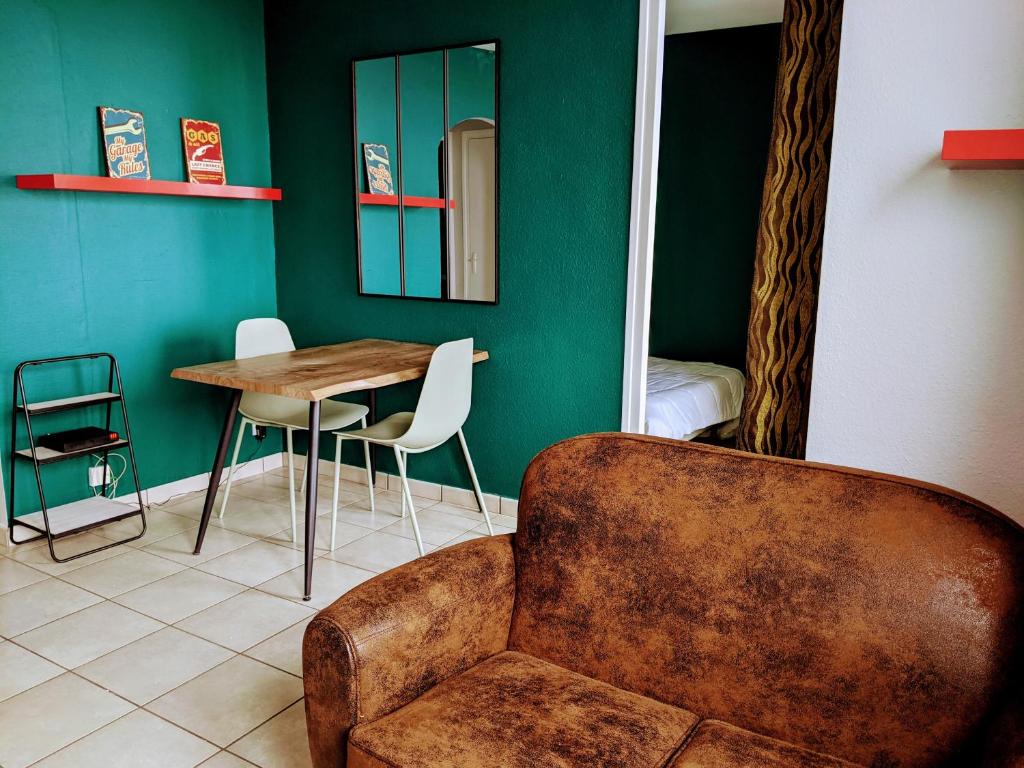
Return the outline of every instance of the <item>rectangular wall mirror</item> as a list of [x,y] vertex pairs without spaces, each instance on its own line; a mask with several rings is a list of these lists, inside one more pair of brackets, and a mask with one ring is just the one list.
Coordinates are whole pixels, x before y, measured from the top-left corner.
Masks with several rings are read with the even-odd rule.
[[354,60],[352,72],[357,251],[359,291],[363,295],[487,303],[498,302],[498,42],[485,42]]

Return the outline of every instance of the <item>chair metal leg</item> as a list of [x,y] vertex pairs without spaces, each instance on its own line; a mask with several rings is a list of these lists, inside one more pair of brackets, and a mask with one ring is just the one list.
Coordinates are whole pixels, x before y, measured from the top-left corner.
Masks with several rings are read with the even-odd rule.
[[304,463],[303,475],[300,486],[300,494],[304,494],[306,489],[307,480],[309,472],[309,465],[308,454]]
[[249,420],[244,417],[241,420],[228,474],[221,506],[217,517],[222,519],[225,513],[231,489],[234,474],[237,464],[246,426]]
[[480,509],[484,516],[488,531],[490,535],[494,535],[493,527],[474,468],[465,438],[461,427],[457,433],[461,447],[472,482],[475,495]]
[[288,483],[291,521],[292,543],[297,543],[297,520],[294,479],[293,429],[286,428],[286,448],[288,456]]
[[[401,517],[404,518],[408,517],[408,508],[405,496],[403,491],[401,501]],[[404,471],[408,471],[408,453],[402,454]]]
[[336,434],[336,446],[334,468],[334,476],[330,541],[330,551],[334,551],[335,547],[335,540],[337,517],[339,498],[340,474],[342,453],[342,437]]
[[[370,445],[368,441],[363,441],[365,466],[367,479],[369,502],[371,514],[375,513],[375,492],[373,478],[373,471]],[[363,429],[367,428],[367,419],[363,416],[361,423]]]
[[408,504],[409,511],[411,518],[417,545],[420,556],[424,556],[425,552],[408,483],[406,472],[406,465],[401,451],[399,447],[394,448],[403,488],[404,499]]

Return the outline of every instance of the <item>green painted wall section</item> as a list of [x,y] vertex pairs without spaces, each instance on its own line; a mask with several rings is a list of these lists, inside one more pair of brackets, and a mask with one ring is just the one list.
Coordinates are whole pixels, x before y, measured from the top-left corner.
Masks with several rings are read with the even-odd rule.
[[[361,61],[356,64],[356,83],[358,147],[366,143],[388,145],[395,185],[401,185],[404,195],[438,197],[441,193],[438,147],[445,133],[444,94],[444,60],[442,51],[431,51],[400,56],[402,156],[400,168],[397,161],[395,72],[394,57]],[[397,207],[364,204],[360,209],[363,244],[363,288],[365,293],[401,295],[401,260],[399,252],[399,220]],[[449,51],[449,122],[453,126],[469,118],[495,119],[495,53],[467,46]],[[408,207],[404,208],[405,273],[406,296],[439,298],[441,294],[441,241],[444,213],[435,209]],[[360,155],[360,185],[367,192],[364,155]]]
[[668,36],[665,47],[661,135],[650,336],[650,354],[673,359],[714,362],[744,368],[757,225],[769,143],[780,32],[780,24]]
[[[380,337],[435,343],[470,335],[493,359],[476,367],[473,410],[465,429],[485,491],[517,496],[523,471],[531,456],[549,444],[570,435],[619,427],[632,150],[638,7],[636,0],[577,0],[570,2],[475,0],[423,3],[358,0],[344,4],[267,1],[268,80],[274,178],[287,192],[275,215],[279,310],[301,345]],[[500,227],[499,306],[482,306],[357,296],[349,70],[352,58],[495,38],[500,39]],[[411,476],[469,487],[455,444],[410,460]],[[412,384],[382,390],[377,404],[381,415],[414,406],[418,385]],[[301,115],[309,132],[337,139],[318,143],[315,156],[296,136],[295,115]],[[345,460],[360,462],[354,451]]]
[[[170,380],[172,367],[231,357],[235,324],[244,317],[276,314],[273,213],[268,202],[15,190],[15,173],[104,174],[95,107],[104,104],[143,111],[154,178],[184,180],[179,117],[206,118],[221,122],[229,182],[264,186],[270,183],[262,4],[251,0],[138,0],[129,7],[113,0],[0,0],[0,211],[0,319],[0,394],[9,398],[13,367],[22,359],[104,350],[119,356],[137,448],[141,483],[145,488],[209,470],[223,412],[223,395],[203,386]],[[50,504],[88,495],[84,459],[46,469]],[[91,388],[106,383],[80,371],[34,382],[40,398],[62,393],[65,386]],[[19,472],[18,513],[38,508],[27,470]],[[0,408],[5,480],[8,470],[9,407]],[[54,416],[45,429],[60,428],[62,420]],[[270,439],[265,451],[280,450],[280,443]]]

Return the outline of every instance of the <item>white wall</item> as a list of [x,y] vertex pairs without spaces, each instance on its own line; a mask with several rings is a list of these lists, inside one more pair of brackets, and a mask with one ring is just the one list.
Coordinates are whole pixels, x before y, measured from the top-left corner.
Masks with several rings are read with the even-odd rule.
[[891,472],[951,486],[991,504],[1024,522],[1024,171],[950,171],[938,161],[943,129],[1024,127],[1024,0],[847,0],[843,24],[836,124],[827,214],[808,441],[809,459]]

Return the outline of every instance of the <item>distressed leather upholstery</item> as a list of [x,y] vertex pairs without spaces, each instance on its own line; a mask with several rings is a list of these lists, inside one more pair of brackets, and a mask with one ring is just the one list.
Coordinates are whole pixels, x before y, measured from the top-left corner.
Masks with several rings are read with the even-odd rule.
[[534,459],[524,476],[516,536],[477,539],[433,554],[364,583],[319,614],[307,628],[304,650],[307,720],[314,765],[425,768],[429,766],[625,766],[816,768],[963,765],[1024,767],[1024,621],[1024,529],[988,507],[947,490],[880,474],[764,457],[654,438],[609,434],[580,437],[551,447]]

